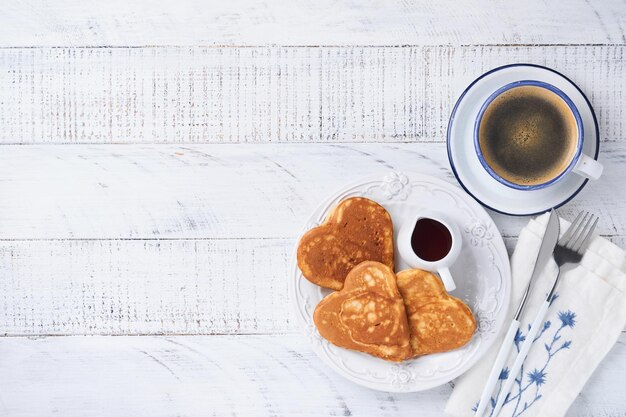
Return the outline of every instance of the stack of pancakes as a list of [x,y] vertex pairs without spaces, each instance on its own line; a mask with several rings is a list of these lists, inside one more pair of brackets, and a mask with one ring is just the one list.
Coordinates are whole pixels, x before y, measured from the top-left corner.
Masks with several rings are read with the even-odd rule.
[[333,209],[322,225],[307,232],[300,240],[297,252],[297,262],[304,276],[313,283],[336,291],[324,298],[316,307],[313,319],[321,335],[334,345],[367,353],[390,361],[399,361],[431,353],[443,352],[463,346],[472,338],[476,325],[471,310],[460,300],[447,294],[440,278],[426,271],[415,269],[394,273],[393,224],[387,211],[373,200],[356,197],[344,200]]

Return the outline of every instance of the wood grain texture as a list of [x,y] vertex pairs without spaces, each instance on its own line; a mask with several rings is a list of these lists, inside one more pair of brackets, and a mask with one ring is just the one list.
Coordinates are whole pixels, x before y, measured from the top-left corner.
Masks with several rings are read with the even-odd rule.
[[[311,212],[332,193],[344,185],[362,177],[378,173],[382,175],[392,170],[421,172],[456,183],[450,170],[444,143],[425,143],[421,144],[376,144],[154,145],[37,145],[3,146],[0,155],[0,195],[7,197],[0,200],[0,240],[61,239],[189,239],[296,238]],[[621,176],[626,158],[626,145],[612,142],[603,144],[600,160],[606,165],[602,180],[589,183],[581,193],[560,211],[564,217],[573,217],[580,209],[591,209],[603,219],[598,229],[602,235],[619,237],[626,235],[626,213],[623,207],[626,195]],[[527,219],[493,214],[502,235],[515,237]]]
[[[344,380],[325,365],[309,350],[306,338],[298,334],[266,336],[152,337],[72,337],[33,339],[19,338],[0,338],[0,414],[19,417],[78,416],[154,417],[223,415],[242,416],[282,416],[287,415],[310,416],[334,415],[353,416],[415,416],[418,409],[420,416],[440,416],[451,389],[449,384],[422,393],[396,394],[371,391]],[[626,408],[621,382],[626,370],[626,334],[622,336],[568,412],[567,416],[620,417]]]
[[250,0],[230,2],[191,0],[145,0],[129,2],[121,0],[102,2],[70,0],[52,1],[29,0],[9,4],[2,9],[0,37],[4,46],[132,46],[155,45],[324,45],[486,44],[501,43],[507,44],[626,43],[625,3],[621,0],[588,2],[583,0],[570,0],[566,7],[556,2],[530,1],[514,3],[506,2],[490,2],[488,6],[478,0],[465,1],[462,8],[452,0],[405,1],[395,0],[380,2],[369,0],[356,3],[352,1],[268,0],[261,2]]
[[[297,325],[291,317],[292,308],[287,291],[289,272],[295,239],[222,239],[218,240],[126,240],[0,241],[0,336],[88,335],[207,334],[271,334],[281,332],[299,332]],[[508,238],[504,240],[511,253],[517,238]],[[626,238],[610,238],[615,243],[624,248]]]
[[[584,207],[601,216],[600,233],[622,247],[626,247],[626,189],[621,182],[626,155],[625,96],[626,5],[625,0],[553,2],[465,2],[462,6],[450,0],[333,1],[283,0],[222,2],[193,0],[111,1],[104,2],[28,0],[4,4],[0,13],[0,359],[0,415],[11,417],[83,416],[150,417],[225,415],[268,415],[439,416],[452,388],[448,385],[423,393],[403,395],[374,392],[345,381],[317,359],[292,318],[286,283],[293,248],[306,218],[321,200],[348,181],[377,172],[417,170],[454,182],[443,145],[450,109],[467,84],[490,68],[518,61],[555,67],[581,86],[597,110],[603,144],[601,158],[606,168],[602,181],[591,184],[560,212],[568,218]],[[626,366],[626,333],[621,338],[570,410],[568,416],[623,417],[626,404],[622,389]],[[510,252],[526,219],[493,215]]]
[[294,330],[290,319],[291,308],[287,294],[287,278],[293,242],[279,239],[257,239],[253,240],[232,240],[100,241],[0,241],[0,335],[131,334],[167,334],[274,333]]
[[505,64],[527,62],[544,65],[563,72],[581,87],[597,110],[602,141],[626,141],[624,81],[626,77],[625,45],[609,46],[534,46],[328,47],[261,47],[243,48],[213,47],[117,48],[0,48],[0,143],[172,143],[361,142],[444,142],[449,114],[458,96],[471,81],[489,69]]
[[[0,200],[0,334],[19,335],[108,334],[163,334],[268,333],[294,331],[286,292],[288,269],[295,242],[313,208],[345,183],[378,172],[417,170],[453,182],[443,143],[404,144],[150,145],[35,145],[3,146],[0,155],[0,195],[10,197]],[[619,245],[625,246],[625,188],[620,185],[620,174],[626,155],[623,143],[605,143],[601,159],[606,165],[603,181],[590,183],[580,196],[561,210],[563,216],[572,218],[580,209],[591,209],[603,219],[598,230]],[[509,250],[527,219],[493,215],[502,233],[506,236]]]

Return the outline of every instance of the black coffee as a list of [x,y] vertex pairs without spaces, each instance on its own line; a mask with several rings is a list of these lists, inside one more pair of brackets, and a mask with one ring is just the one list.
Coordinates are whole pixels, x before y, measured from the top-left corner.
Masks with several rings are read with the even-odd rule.
[[578,138],[578,130],[575,117],[566,102],[550,90],[535,86],[519,86],[504,92],[491,102],[484,114],[479,129],[479,146],[486,162],[496,174],[512,183],[520,185],[535,185],[544,183],[553,179],[566,169],[575,154]]

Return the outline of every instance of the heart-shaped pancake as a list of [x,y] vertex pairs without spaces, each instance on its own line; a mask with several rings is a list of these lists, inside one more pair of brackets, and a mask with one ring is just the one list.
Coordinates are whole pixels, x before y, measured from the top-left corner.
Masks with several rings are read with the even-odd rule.
[[321,300],[314,312],[313,319],[320,334],[330,342],[338,346],[367,353],[391,361],[402,361],[412,356],[409,340],[409,332],[405,308],[396,284],[396,277],[392,269],[382,263],[368,261],[360,264],[351,270],[345,280],[345,285],[341,291],[334,292]]
[[364,261],[375,261],[383,263],[393,269],[394,265],[393,226],[389,213],[381,206],[375,202],[366,198],[355,197],[344,200],[337,205],[326,218],[323,224],[307,232],[300,240],[297,251],[297,263],[303,274],[308,280],[320,286],[335,290],[340,290],[348,273],[357,265]]
[[447,351],[458,348],[469,342],[475,331],[476,323],[472,313],[468,306],[460,300],[449,295],[440,279],[432,273],[418,269],[411,269],[397,273],[397,286],[402,296],[407,314],[410,331],[410,343],[414,356]]

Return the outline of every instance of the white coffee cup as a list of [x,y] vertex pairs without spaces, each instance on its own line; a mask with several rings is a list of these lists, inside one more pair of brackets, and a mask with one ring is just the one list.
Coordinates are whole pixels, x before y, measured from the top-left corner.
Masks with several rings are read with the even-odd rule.
[[[603,166],[594,158],[583,153],[583,148],[585,137],[582,117],[573,101],[562,91],[549,83],[535,80],[523,80],[510,83],[498,89],[487,98],[480,109],[476,118],[473,135],[475,151],[481,165],[498,182],[513,189],[531,191],[541,189],[552,185],[563,179],[571,172],[592,180],[598,180],[603,172]],[[568,164],[552,178],[547,178],[544,182],[536,184],[518,184],[501,176],[489,163],[483,153],[480,143],[480,131],[484,116],[494,101],[502,95],[520,87],[533,87],[542,89],[555,97],[560,98],[566,105],[576,124],[576,150],[571,154]]]
[[[408,221],[402,225],[399,231],[397,241],[397,246],[400,257],[412,268],[418,268],[438,273],[448,293],[456,288],[450,269],[460,253],[462,240],[460,232],[456,224],[441,213],[424,210],[414,216],[411,221]],[[413,234],[419,220],[428,219],[436,221],[445,227],[449,233],[451,238],[451,244],[447,253],[442,258],[435,260],[426,260],[421,258],[415,251],[412,244],[412,240]],[[429,238],[427,235],[423,238]]]

